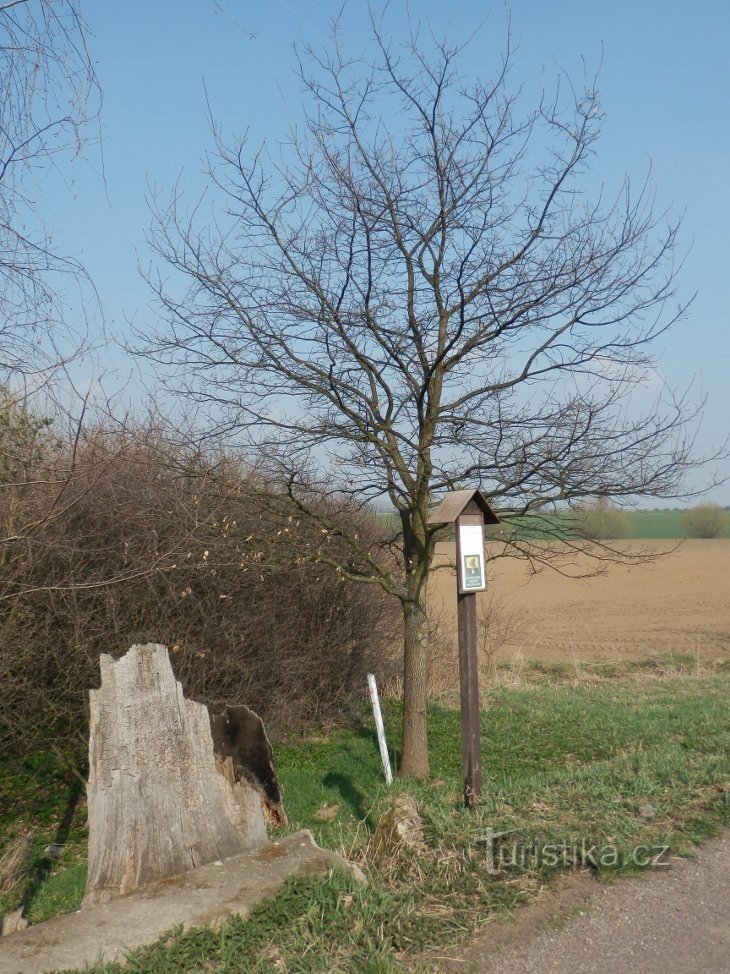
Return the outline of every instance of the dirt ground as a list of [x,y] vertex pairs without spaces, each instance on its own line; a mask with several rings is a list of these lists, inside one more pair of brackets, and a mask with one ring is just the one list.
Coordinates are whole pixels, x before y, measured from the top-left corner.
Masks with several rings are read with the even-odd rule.
[[438,959],[432,969],[447,974],[614,974],[625,971],[634,974],[685,974],[691,970],[707,974],[730,974],[730,928],[728,905],[730,894],[730,833],[726,833],[700,849],[688,860],[672,857],[665,866],[613,884],[602,884],[584,873],[563,875],[532,903],[517,912],[512,923],[487,924],[467,945]]
[[[485,662],[510,663],[523,659],[554,663],[617,663],[678,654],[690,654],[704,666],[730,657],[730,540],[690,540],[675,549],[676,541],[621,541],[622,548],[629,556],[647,548],[665,555],[649,564],[639,565],[608,563],[605,574],[590,578],[569,578],[547,567],[533,575],[525,561],[497,556],[503,549],[494,543],[488,547],[489,591],[480,597],[480,613],[486,624],[480,627],[481,653]],[[453,571],[443,569],[434,574],[429,595],[430,606],[444,643],[452,643],[455,626],[455,583]],[[585,555],[570,555],[566,549],[563,570],[575,575],[595,570],[595,564]],[[441,544],[436,552],[439,565],[454,560],[454,544]]]

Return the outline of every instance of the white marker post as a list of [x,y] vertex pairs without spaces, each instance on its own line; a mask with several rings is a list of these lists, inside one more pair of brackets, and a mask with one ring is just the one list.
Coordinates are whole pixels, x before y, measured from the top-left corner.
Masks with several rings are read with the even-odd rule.
[[375,721],[380,753],[387,786],[391,785],[393,779],[381,711],[379,701],[378,691],[374,674],[368,674],[367,678]]

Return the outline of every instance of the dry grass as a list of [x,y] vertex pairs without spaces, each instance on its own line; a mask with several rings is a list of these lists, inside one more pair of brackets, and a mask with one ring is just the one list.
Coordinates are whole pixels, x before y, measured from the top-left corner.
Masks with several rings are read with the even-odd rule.
[[26,877],[26,864],[30,850],[31,836],[31,831],[24,831],[11,840],[0,860],[0,893],[10,893],[19,887]]

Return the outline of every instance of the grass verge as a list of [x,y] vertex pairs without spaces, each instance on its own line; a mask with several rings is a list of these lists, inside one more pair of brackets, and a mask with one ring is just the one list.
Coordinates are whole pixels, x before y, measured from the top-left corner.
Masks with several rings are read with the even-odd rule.
[[[216,930],[175,931],[158,944],[133,952],[123,970],[138,974],[197,972],[391,972],[411,966],[414,957],[460,942],[476,927],[528,899],[559,870],[586,865],[604,878],[650,867],[653,857],[686,851],[729,821],[730,725],[726,704],[730,674],[708,676],[661,677],[641,674],[578,686],[541,680],[518,687],[495,689],[484,695],[482,725],[485,776],[484,799],[473,812],[461,808],[459,716],[449,704],[434,706],[429,715],[433,779],[429,783],[399,782],[390,790],[412,792],[423,820],[425,844],[421,851],[375,859],[368,848],[368,837],[389,796],[382,782],[377,746],[365,715],[360,726],[279,743],[276,754],[292,828],[311,827],[318,841],[360,862],[370,883],[361,889],[343,875],[291,880],[276,898],[255,909],[248,921],[232,920]],[[51,910],[76,908],[83,891],[83,862],[72,844],[27,902],[35,920]],[[13,827],[26,829],[32,816],[28,795],[42,780],[15,775],[13,788],[24,783],[23,814]],[[399,706],[386,706],[386,724],[397,757]],[[47,801],[36,806],[50,825],[63,812],[63,801],[50,813]],[[96,968],[108,974],[122,970],[117,964]]]

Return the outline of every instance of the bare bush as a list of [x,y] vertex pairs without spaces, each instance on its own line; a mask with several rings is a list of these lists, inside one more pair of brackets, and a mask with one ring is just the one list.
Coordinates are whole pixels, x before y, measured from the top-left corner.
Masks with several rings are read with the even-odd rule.
[[579,536],[591,540],[615,540],[630,537],[633,532],[631,524],[625,512],[612,505],[608,498],[600,497],[595,501],[577,508],[570,521],[571,526]]
[[728,522],[727,513],[720,505],[712,503],[703,503],[688,510],[683,517],[684,527],[688,537],[706,539],[722,537],[726,533]]
[[[35,528],[19,538],[6,537],[0,582],[0,668],[5,686],[0,711],[0,745],[30,746],[41,737],[68,742],[85,739],[87,690],[98,682],[98,654],[122,655],[133,643],[156,641],[169,645],[174,668],[188,695],[215,707],[234,702],[249,703],[269,724],[291,727],[296,720],[324,717],[361,691],[368,668],[387,676],[388,649],[400,634],[398,617],[379,587],[353,585],[317,560],[318,538],[311,537],[312,559],[293,558],[292,549],[305,550],[314,527],[299,522],[281,487],[271,483],[267,492],[278,504],[262,504],[262,486],[227,457],[204,458],[170,442],[154,431],[112,434],[95,429],[77,443],[72,476],[65,479],[60,514],[34,523],[34,508],[47,509],[40,478],[0,498],[0,518],[21,517]],[[58,448],[52,463],[59,475],[47,477],[46,491],[54,491],[68,463],[68,447]],[[377,525],[363,515],[362,533],[377,532]]]
[[497,658],[507,643],[518,637],[521,625],[518,613],[514,610],[507,608],[504,603],[490,594],[480,605],[477,617],[478,649],[482,672],[488,682],[492,682],[496,679],[498,666]]

